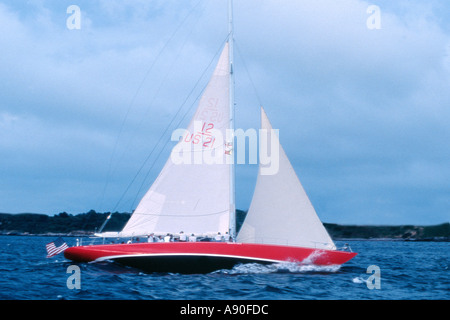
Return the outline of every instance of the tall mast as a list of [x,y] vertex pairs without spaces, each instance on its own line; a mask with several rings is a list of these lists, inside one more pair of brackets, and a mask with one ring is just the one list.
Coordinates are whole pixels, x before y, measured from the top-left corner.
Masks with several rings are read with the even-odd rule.
[[233,0],[228,0],[228,21],[229,35],[228,42],[229,46],[230,80],[229,92],[230,114],[230,127],[232,134],[230,138],[232,138],[231,144],[232,148],[232,163],[230,167],[230,220],[229,224],[230,234],[234,242],[236,238],[236,218],[235,195],[235,176],[234,153],[234,126],[235,118],[234,113],[235,109],[234,92],[234,86],[235,86],[233,65],[234,59],[234,51],[233,47],[234,43],[233,12]]

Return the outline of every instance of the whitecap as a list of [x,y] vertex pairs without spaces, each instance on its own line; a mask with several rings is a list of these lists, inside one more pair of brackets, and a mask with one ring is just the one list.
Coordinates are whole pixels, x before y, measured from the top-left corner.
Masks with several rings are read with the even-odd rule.
[[357,284],[366,283],[367,281],[367,280],[361,277],[356,277],[352,279],[352,282]]

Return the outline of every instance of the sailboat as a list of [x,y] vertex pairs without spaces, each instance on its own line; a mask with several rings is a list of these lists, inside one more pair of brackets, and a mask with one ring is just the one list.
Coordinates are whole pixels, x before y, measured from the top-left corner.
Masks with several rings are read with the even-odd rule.
[[[170,235],[179,241],[119,243],[75,246],[65,250],[64,255],[67,259],[78,262],[90,262],[111,261],[148,272],[205,273],[223,269],[230,269],[239,264],[251,263],[270,264],[287,262],[325,266],[341,266],[357,254],[350,251],[338,250],[319,218],[278,139],[265,111],[261,106],[261,128],[266,134],[264,141],[270,143],[270,153],[277,156],[277,172],[270,172],[270,163],[260,161],[254,194],[246,217],[238,233],[236,229],[234,143],[233,131],[234,127],[234,90],[232,1],[229,0],[229,36],[208,84],[204,91],[194,115],[187,128],[180,133],[179,140],[158,176],[141,200],[121,232],[103,232],[95,235],[104,238],[141,238]],[[190,241],[185,235],[197,237]],[[213,239],[220,234],[221,240]]]

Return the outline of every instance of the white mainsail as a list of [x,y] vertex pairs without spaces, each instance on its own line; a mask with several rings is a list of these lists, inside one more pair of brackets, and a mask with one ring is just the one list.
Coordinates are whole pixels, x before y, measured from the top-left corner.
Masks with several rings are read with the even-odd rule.
[[196,112],[188,127],[180,135],[180,140],[173,150],[171,155],[156,180],[138,205],[128,222],[120,233],[121,236],[141,236],[153,233],[179,233],[179,232],[199,234],[224,233],[229,231],[230,214],[234,214],[234,204],[230,204],[231,180],[230,174],[231,154],[227,148],[231,148],[232,141],[226,141],[226,131],[230,126],[229,94],[230,86],[230,70],[228,42],[223,50],[211,79],[201,98]]
[[262,170],[269,165],[260,164],[260,166],[253,198],[246,218],[237,238],[237,242],[288,245],[326,249],[335,249],[335,245],[317,215],[294,170],[279,142],[278,137],[272,137],[273,133],[271,125],[263,108],[261,108],[261,129],[267,130],[268,138],[267,140],[277,144],[272,150],[279,149],[279,171],[275,174],[262,174]]

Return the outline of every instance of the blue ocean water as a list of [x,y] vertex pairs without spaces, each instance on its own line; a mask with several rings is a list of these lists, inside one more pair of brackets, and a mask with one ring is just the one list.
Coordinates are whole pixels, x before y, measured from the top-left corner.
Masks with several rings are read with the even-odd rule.
[[[51,258],[46,258],[45,244],[55,239],[50,237],[30,236],[0,236],[0,300],[141,300],[325,300],[448,300],[450,296],[450,243],[440,242],[362,241],[348,241],[353,251],[360,253],[355,258],[340,268],[330,267],[312,267],[287,264],[272,266],[264,266],[256,264],[242,265],[230,270],[224,270],[201,275],[159,274],[146,274],[137,270],[108,263],[77,264],[80,269],[80,288],[68,289],[67,280],[73,274],[68,269],[73,263],[65,259],[62,254]],[[377,266],[379,271],[379,282],[374,281],[376,273],[368,272],[369,266]],[[70,246],[75,245],[76,238],[63,238]],[[338,247],[344,243],[337,242]]]

